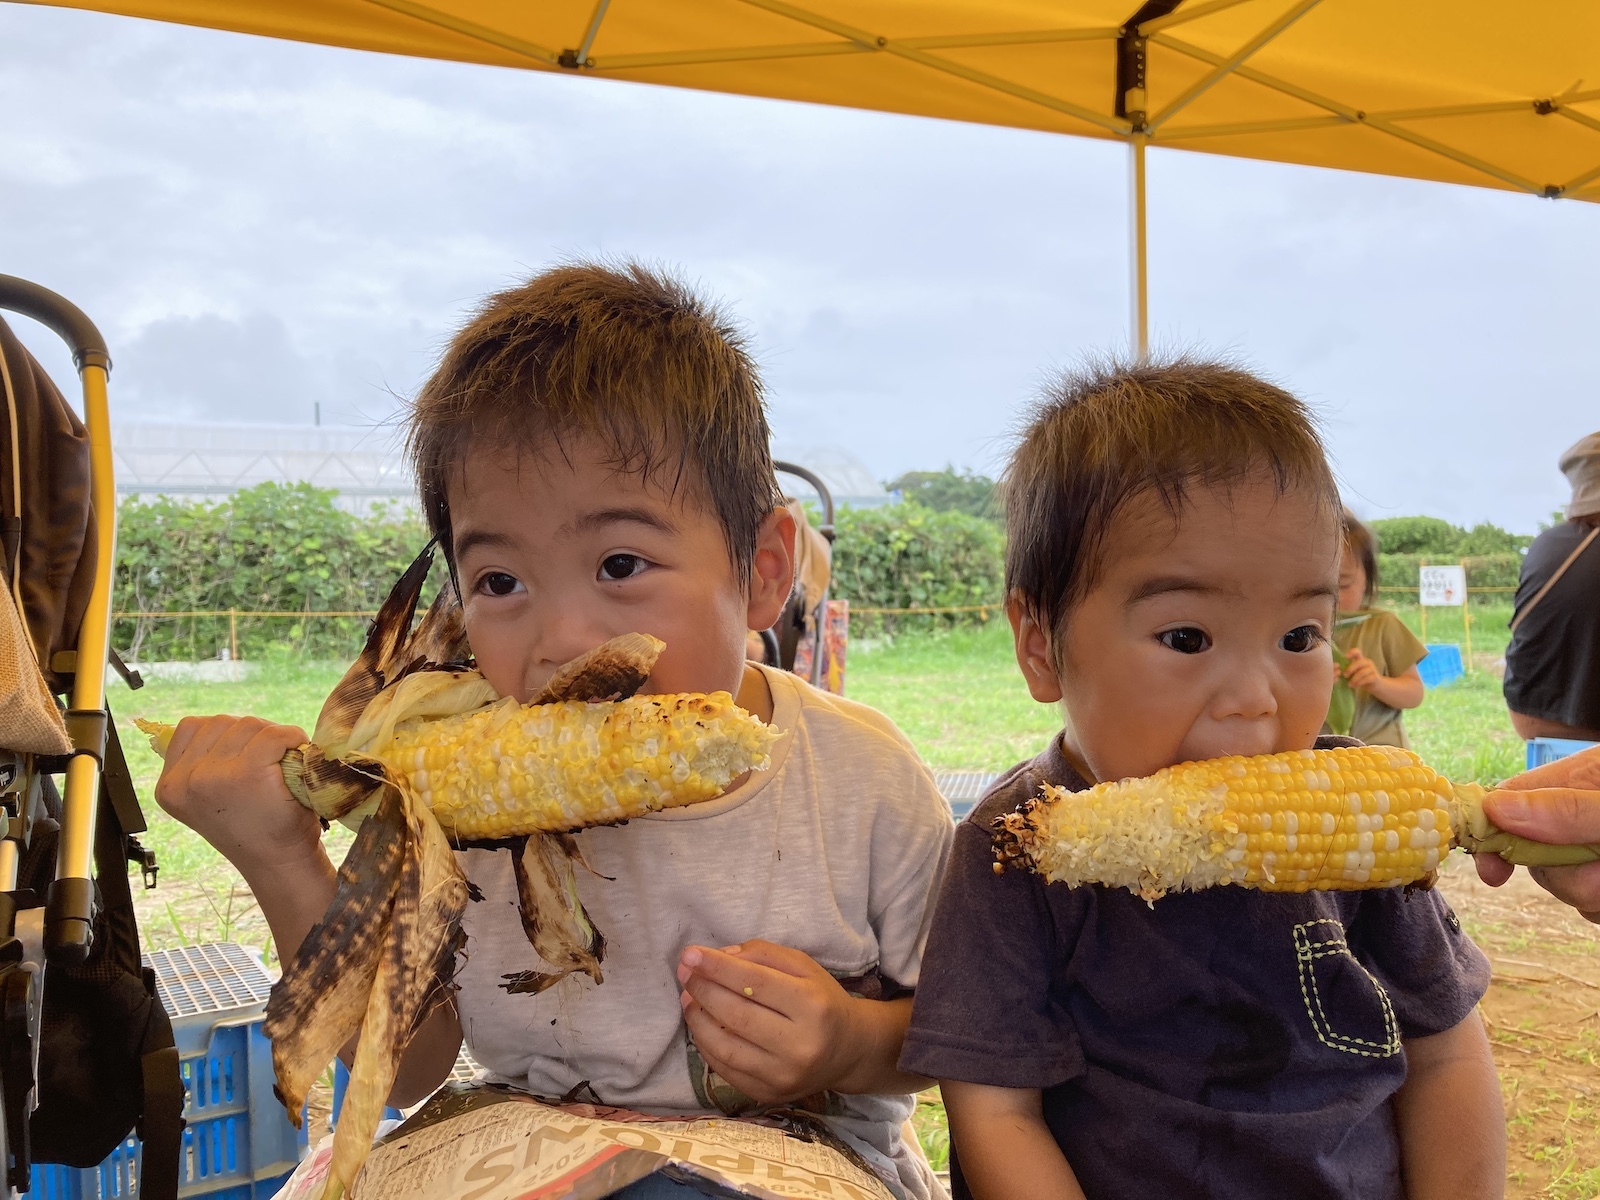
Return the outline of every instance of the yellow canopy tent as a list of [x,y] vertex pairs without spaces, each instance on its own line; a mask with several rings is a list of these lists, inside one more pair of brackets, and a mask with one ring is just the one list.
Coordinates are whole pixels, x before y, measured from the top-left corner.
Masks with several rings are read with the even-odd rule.
[[360,49],[812,102],[1122,140],[1131,145],[1134,329],[1141,350],[1145,341],[1144,148],[1150,145],[1523,191],[1542,196],[1600,200],[1600,5],[1591,0],[1149,0],[1133,12],[1131,0],[551,0],[65,0],[67,6]]

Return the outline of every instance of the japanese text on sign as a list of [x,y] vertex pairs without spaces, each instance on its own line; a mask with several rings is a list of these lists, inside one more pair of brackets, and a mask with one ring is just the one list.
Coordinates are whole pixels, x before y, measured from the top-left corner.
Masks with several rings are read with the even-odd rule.
[[1424,606],[1459,606],[1465,603],[1467,598],[1465,571],[1461,565],[1447,566],[1423,566],[1419,568],[1420,604]]

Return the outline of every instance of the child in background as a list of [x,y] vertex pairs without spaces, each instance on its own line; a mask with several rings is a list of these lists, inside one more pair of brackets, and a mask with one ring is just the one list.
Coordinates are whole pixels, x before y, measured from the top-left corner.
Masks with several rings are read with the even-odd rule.
[[1319,736],[1335,677],[1329,644],[1338,592],[1341,533],[1336,487],[1308,413],[1295,397],[1230,367],[1182,361],[1099,371],[1061,380],[1039,406],[1007,470],[1007,596],[1018,661],[1034,699],[1061,707],[1065,727],[1040,755],[1005,774],[961,827],[937,907],[901,1068],[940,1079],[953,1137],[952,1180],[957,1199],[1216,1197],[1369,1200],[1486,1200],[1503,1195],[1505,1115],[1477,1003],[1489,983],[1489,966],[1435,890],[1274,893],[1227,886],[1147,902],[1127,890],[1047,884],[1032,871],[995,871],[990,822],[1053,784],[1072,790],[1213,756],[1263,754],[1352,743]]
[[[1424,700],[1424,687],[1417,666],[1428,650],[1393,612],[1371,607],[1378,582],[1377,547],[1373,532],[1346,508],[1342,510],[1343,549],[1340,562],[1338,609],[1332,642],[1347,657],[1342,676],[1355,693],[1354,718],[1348,734],[1363,743],[1410,747],[1402,723],[1402,710],[1417,708]],[[1325,726],[1324,732],[1337,732]]]
[[[576,880],[585,911],[608,939],[603,984],[572,974],[538,995],[508,993],[504,976],[540,965],[521,924],[511,851],[473,847],[458,857],[482,897],[467,906],[457,994],[419,1026],[406,1050],[391,1103],[417,1102],[445,1080],[462,1041],[495,1078],[547,1098],[569,1097],[657,1114],[739,1115],[788,1109],[788,1127],[844,1144],[900,1200],[930,1200],[939,1186],[904,1126],[924,1081],[896,1070],[935,890],[953,834],[949,810],[911,746],[882,714],[746,660],[746,631],[771,626],[789,597],[794,574],[795,519],[778,499],[760,379],[736,329],[682,284],[640,267],[571,264],[489,299],[453,341],[410,412],[410,442],[426,516],[460,584],[467,635],[479,669],[499,693],[527,702],[561,664],[617,635],[642,631],[666,643],[644,693],[731,691],[743,707],[782,729],[768,769],[749,776],[716,800],[574,834],[588,867]],[[241,870],[287,959],[323,915],[335,888],[315,816],[290,798],[277,763],[305,732],[253,718],[216,717],[181,722],[156,789],[161,807],[202,834]],[[694,1187],[655,1174],[616,1193],[629,1199],[701,1195]]]

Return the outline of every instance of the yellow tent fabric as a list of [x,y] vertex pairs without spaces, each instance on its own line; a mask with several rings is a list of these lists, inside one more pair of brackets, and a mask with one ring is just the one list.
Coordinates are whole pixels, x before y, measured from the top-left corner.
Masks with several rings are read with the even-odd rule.
[[1600,200],[1600,2],[1585,0],[1155,0],[1137,10],[1130,0],[515,0],[67,0],[72,7],[377,51],[611,78],[1109,138],[1144,133],[1151,145]]

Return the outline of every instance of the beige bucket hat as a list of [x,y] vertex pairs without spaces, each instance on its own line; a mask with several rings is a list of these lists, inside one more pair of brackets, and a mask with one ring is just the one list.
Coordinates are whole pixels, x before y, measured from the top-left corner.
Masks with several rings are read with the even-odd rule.
[[1568,520],[1600,513],[1600,431],[1585,436],[1563,453],[1558,464],[1572,486],[1572,498],[1566,509]]

